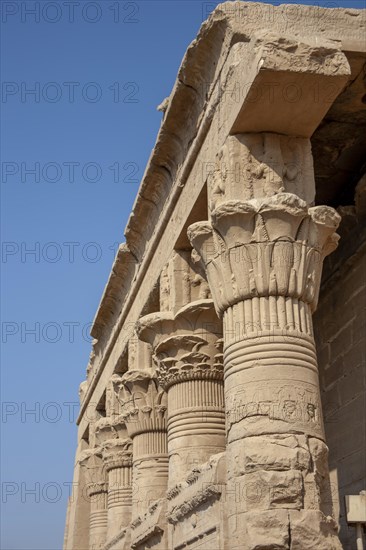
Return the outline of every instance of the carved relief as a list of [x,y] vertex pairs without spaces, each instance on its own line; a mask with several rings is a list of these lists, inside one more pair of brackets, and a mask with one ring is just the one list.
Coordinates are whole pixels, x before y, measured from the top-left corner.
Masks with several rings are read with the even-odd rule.
[[309,139],[269,133],[237,134],[228,138],[217,156],[214,169],[210,173],[209,181],[210,209],[215,210],[221,203],[233,200],[239,200],[246,201],[251,199],[265,197],[284,192],[295,194],[305,198],[307,203],[312,203],[314,199],[315,184],[310,140]]
[[121,410],[120,403],[118,399],[118,395],[121,384],[121,376],[117,375],[118,374],[113,374],[108,383],[106,387],[106,402],[105,407],[107,416],[111,417],[115,417],[121,414]]
[[179,251],[174,251],[170,260],[164,267],[160,276],[160,310],[163,312],[176,312],[185,305],[198,300],[211,298],[210,290],[201,266],[193,261],[190,252],[181,250]]

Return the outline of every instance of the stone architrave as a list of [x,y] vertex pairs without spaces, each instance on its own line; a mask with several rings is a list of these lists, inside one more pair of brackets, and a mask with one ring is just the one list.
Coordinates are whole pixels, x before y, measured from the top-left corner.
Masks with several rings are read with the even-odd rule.
[[211,455],[221,452],[225,449],[225,417],[223,387],[222,341],[222,325],[215,312],[212,300],[206,299],[193,302],[183,307],[175,314],[168,312],[153,313],[140,318],[138,325],[139,337],[152,345],[157,366],[157,377],[161,386],[166,390],[168,397],[167,421],[169,461],[169,487],[183,480],[189,471],[208,460]]
[[[288,548],[290,543],[298,548],[308,547],[330,549],[340,548],[337,536],[337,525],[332,515],[328,466],[320,397],[317,363],[311,315],[317,306],[323,259],[336,248],[338,237],[335,233],[341,218],[333,209],[325,206],[311,207],[295,194],[284,192],[287,182],[264,193],[261,186],[258,193],[266,196],[252,198],[256,193],[256,185],[239,188],[242,199],[219,202],[211,213],[211,221],[193,224],[188,230],[190,240],[203,261],[217,312],[223,318],[224,334],[224,377],[227,420],[227,468],[228,494],[236,494],[227,501],[228,549],[252,549],[260,547]],[[268,167],[268,161],[256,175],[261,176]]]

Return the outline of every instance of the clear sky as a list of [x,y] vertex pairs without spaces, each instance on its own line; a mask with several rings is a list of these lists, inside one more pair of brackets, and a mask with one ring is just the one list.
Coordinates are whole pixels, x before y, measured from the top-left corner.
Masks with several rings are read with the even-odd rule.
[[[111,267],[117,243],[124,241],[123,232],[161,121],[161,115],[155,108],[170,93],[181,60],[204,18],[218,2],[184,1],[100,1],[58,2],[6,1],[1,2],[2,32],[2,121],[1,170],[2,226],[2,429],[2,528],[1,547],[5,550],[59,550],[62,546],[66,504],[72,479],[76,434],[75,418],[79,384],[84,378],[91,346],[89,330]],[[334,7],[365,7],[365,1],[338,0],[326,1],[292,2]]]

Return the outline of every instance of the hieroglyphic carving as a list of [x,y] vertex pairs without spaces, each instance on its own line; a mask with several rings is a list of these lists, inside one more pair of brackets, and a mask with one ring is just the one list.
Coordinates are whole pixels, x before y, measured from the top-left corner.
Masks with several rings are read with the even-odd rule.
[[106,405],[105,405],[107,417],[113,418],[121,414],[121,408],[120,403],[118,399],[118,395],[121,384],[121,376],[117,374],[113,374],[106,387]]

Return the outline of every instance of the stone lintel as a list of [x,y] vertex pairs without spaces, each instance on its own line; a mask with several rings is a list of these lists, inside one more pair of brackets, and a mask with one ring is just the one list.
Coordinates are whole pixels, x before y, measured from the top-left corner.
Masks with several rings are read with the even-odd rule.
[[[253,39],[253,47],[250,72],[247,77],[249,82],[238,82],[239,89],[235,90],[245,99],[231,130],[230,134],[269,132],[300,137],[310,138],[337,97],[343,90],[351,76],[351,70],[346,56],[340,49],[340,43],[321,41],[312,44],[267,32],[258,32]],[[242,60],[243,69],[242,74],[246,74],[247,60]]]

